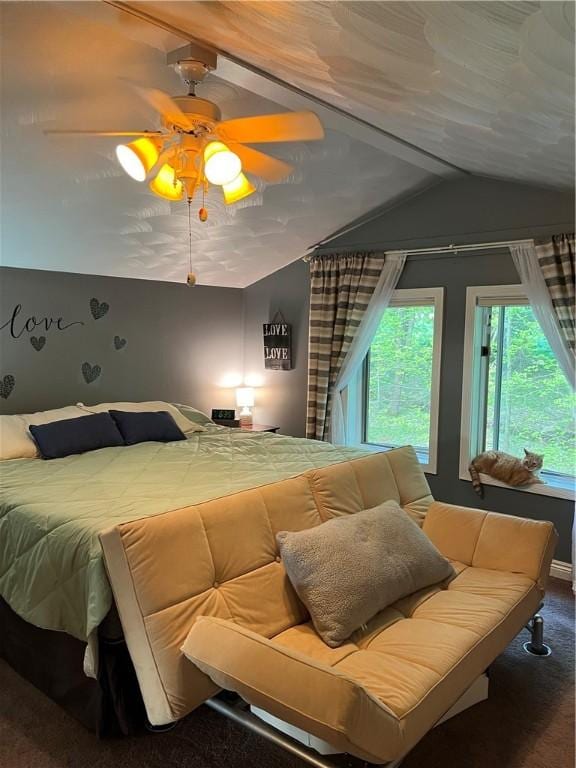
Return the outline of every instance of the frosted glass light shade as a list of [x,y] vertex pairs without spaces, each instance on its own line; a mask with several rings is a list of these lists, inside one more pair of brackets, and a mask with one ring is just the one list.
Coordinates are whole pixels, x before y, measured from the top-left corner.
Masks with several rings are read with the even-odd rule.
[[247,407],[249,408],[254,406],[254,388],[249,387],[236,388],[236,402],[239,407]]
[[155,143],[147,138],[140,138],[126,145],[121,144],[116,147],[116,155],[119,162],[125,172],[132,178],[137,181],[141,182],[145,180],[148,173],[158,160],[158,149]]
[[173,167],[168,164],[164,164],[160,169],[154,179],[150,182],[149,186],[152,191],[159,196],[172,201],[177,201],[182,199],[183,195],[183,185],[181,181],[175,178],[175,171]]
[[226,145],[221,142],[211,142],[206,147],[204,151],[204,174],[211,184],[222,186],[231,182],[240,174],[242,167],[240,158],[234,153],[230,151]]
[[232,204],[248,196],[256,191],[255,188],[244,174],[240,172],[237,177],[227,184],[223,184],[222,188],[226,205],[227,204]]

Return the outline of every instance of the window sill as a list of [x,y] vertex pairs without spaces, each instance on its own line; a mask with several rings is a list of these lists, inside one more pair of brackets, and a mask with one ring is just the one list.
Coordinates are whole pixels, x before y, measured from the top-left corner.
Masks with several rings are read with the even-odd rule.
[[[576,492],[575,485],[568,486],[557,484],[552,484],[544,475],[545,484],[539,484],[521,487],[516,487],[510,486],[482,473],[481,473],[480,478],[483,485],[488,485],[505,488],[512,491],[535,494],[544,496],[553,497],[569,500],[576,500]],[[459,476],[461,480],[471,482],[470,476],[461,472]]]
[[[424,450],[414,448],[419,462],[425,474],[436,475],[437,471],[436,466],[430,462],[428,452]],[[389,451],[403,446],[376,444],[363,442],[358,447],[367,450],[375,452]]]

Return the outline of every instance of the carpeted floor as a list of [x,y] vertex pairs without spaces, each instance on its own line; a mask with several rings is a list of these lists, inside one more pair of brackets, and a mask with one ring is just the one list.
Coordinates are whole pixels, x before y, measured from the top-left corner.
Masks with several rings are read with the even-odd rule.
[[[433,730],[404,761],[402,768],[571,768],[574,764],[574,606],[569,584],[552,580],[543,613],[547,623],[547,639],[553,649],[553,656],[546,658],[530,657],[520,648],[528,633],[522,633],[491,667],[490,698]],[[190,716],[171,732],[115,741],[99,741],[0,661],[0,768],[221,768],[303,768],[303,763],[203,707]]]

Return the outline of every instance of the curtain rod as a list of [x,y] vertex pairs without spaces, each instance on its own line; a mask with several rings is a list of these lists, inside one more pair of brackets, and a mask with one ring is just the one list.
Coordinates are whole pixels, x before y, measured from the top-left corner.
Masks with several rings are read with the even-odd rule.
[[[456,245],[458,244],[452,244],[441,246],[410,249],[405,249],[385,250],[386,255],[398,255],[441,254],[455,255],[461,252],[480,250],[496,249],[506,247],[513,245],[534,245],[534,239],[520,239],[518,240],[512,240]],[[315,254],[315,252],[302,257],[304,261],[309,261]],[[357,249],[347,247],[340,252],[343,253],[349,252]],[[340,253],[335,253],[334,255],[340,255]]]
[[401,249],[386,251],[387,255],[412,255],[430,253],[457,253],[461,251],[484,250],[507,247],[514,245],[533,245],[533,239],[521,239],[519,240],[511,240],[479,243],[458,245],[454,244],[443,246],[412,249]]

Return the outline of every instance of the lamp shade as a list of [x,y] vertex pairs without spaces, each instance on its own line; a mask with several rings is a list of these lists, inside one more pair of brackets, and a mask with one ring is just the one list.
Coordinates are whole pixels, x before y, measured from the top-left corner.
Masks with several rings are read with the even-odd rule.
[[255,188],[244,174],[241,171],[234,180],[227,184],[223,184],[222,188],[226,205],[227,204],[232,204],[248,196],[256,191]]
[[254,389],[251,387],[242,387],[236,389],[236,402],[239,407],[254,407]]
[[175,177],[175,170],[170,164],[164,164],[160,169],[154,179],[150,182],[149,186],[152,191],[159,196],[172,201],[177,201],[182,199],[184,191],[182,182]]
[[142,137],[126,145],[121,144],[116,147],[116,152],[117,158],[124,171],[135,180],[140,182],[144,181],[148,173],[156,163],[159,155],[157,146],[151,139]]

